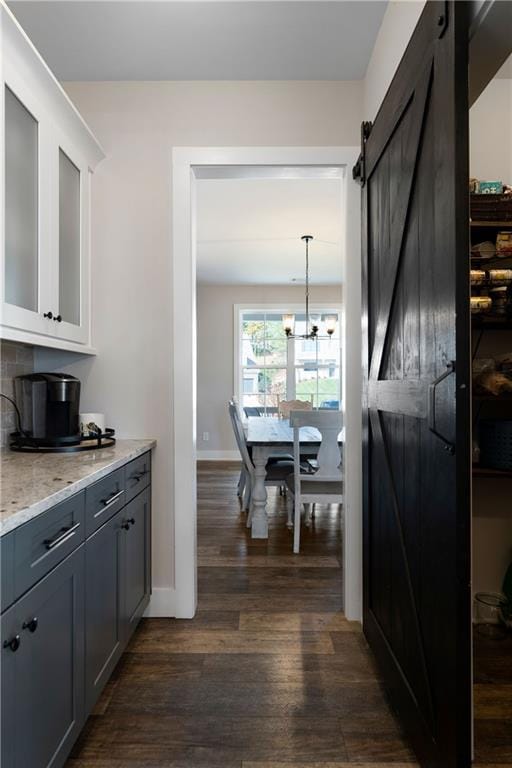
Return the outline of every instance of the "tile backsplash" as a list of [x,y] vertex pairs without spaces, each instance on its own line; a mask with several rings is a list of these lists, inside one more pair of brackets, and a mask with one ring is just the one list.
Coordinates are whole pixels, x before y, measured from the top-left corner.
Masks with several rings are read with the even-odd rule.
[[[34,352],[33,347],[9,341],[0,341],[0,391],[9,397],[14,398],[13,378],[16,376],[34,372]],[[9,444],[9,434],[17,429],[15,408],[4,398],[0,398],[0,446],[3,447]]]

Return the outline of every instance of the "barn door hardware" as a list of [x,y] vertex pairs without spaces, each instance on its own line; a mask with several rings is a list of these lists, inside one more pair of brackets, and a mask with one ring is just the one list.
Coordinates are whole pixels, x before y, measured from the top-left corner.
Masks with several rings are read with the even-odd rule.
[[455,372],[455,361],[451,361],[446,364],[446,369],[442,374],[429,384],[428,413],[428,427],[431,433],[443,442],[444,449],[452,456],[455,452],[455,445],[444,437],[437,429],[436,418],[436,389],[438,385],[453,373]]
[[353,168],[352,175],[354,180],[358,180],[363,187],[365,182],[365,144],[370,135],[373,125],[371,121],[363,121],[361,125],[361,152],[356,163]]
[[449,7],[448,0],[445,0],[444,5],[444,10],[440,13],[438,17],[437,22],[439,29],[438,34],[438,38],[442,38],[445,32],[448,25],[448,19]]

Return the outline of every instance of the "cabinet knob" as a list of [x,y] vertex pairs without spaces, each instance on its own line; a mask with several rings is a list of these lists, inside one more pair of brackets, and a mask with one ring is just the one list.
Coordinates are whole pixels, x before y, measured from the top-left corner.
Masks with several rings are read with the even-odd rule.
[[21,635],[17,634],[10,640],[8,640],[4,641],[3,646],[5,648],[9,648],[12,652],[16,652],[20,646],[21,642],[20,636]]
[[126,530],[129,530],[130,526],[129,522],[127,521],[124,523],[123,523],[121,527]]
[[31,633],[35,632],[38,626],[38,621],[37,617],[34,617],[28,621],[23,623],[22,628],[24,629],[28,629]]
[[127,522],[132,525],[134,525],[136,521],[135,520],[133,517],[129,519],[128,518]]
[[62,317],[59,313],[58,315],[53,317],[53,320],[60,323],[61,321],[62,323]]
[[50,319],[50,320],[55,318],[53,318],[53,314],[50,310],[49,312],[45,312],[43,316],[46,318]]

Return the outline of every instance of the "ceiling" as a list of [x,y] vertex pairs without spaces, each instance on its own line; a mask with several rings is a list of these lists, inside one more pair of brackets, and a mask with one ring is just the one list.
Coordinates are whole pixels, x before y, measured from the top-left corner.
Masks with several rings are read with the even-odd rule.
[[312,234],[315,238],[310,244],[310,276],[312,284],[340,284],[342,280],[341,259],[341,179],[198,179],[197,184],[197,276],[200,283],[235,284],[304,284],[305,247],[300,238],[302,234]]
[[15,0],[8,4],[29,36],[60,81],[142,80],[350,80],[363,78],[388,0],[345,1],[301,0],[253,0],[249,2],[140,0]]

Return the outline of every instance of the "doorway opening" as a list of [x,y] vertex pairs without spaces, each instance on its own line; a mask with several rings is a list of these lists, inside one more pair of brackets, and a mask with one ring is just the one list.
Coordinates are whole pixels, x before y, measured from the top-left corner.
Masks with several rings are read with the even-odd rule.
[[[344,529],[343,546],[344,580],[339,589],[347,618],[359,620],[361,615],[361,506],[360,489],[361,473],[360,394],[360,304],[359,189],[347,172],[357,155],[357,148],[178,149],[173,152],[174,329],[174,476],[175,540],[180,542],[176,552],[176,617],[191,618],[197,607],[197,572],[196,473],[198,413],[207,401],[206,395],[198,401],[196,350],[197,334],[197,304],[196,277],[198,234],[198,190],[202,182],[228,179],[234,189],[243,180],[252,179],[262,183],[277,179],[284,183],[308,179],[312,182],[331,179],[339,186],[339,207],[340,231],[339,256],[344,291],[343,304],[327,300],[328,310],[339,310],[340,339],[331,341],[342,349],[340,359],[327,361],[324,370],[327,374],[329,390],[336,387],[336,365],[341,370],[339,395],[327,398],[318,380],[304,374],[295,380],[296,388],[313,388],[312,396],[341,403],[345,427],[344,465],[345,469]],[[251,304],[244,309],[264,313],[255,322],[265,325],[268,302],[225,299],[229,309],[228,327],[232,341],[226,340],[229,356],[233,358],[228,368],[231,379],[230,396],[236,391],[236,378],[244,396],[244,368],[235,371],[235,335],[234,313],[245,311],[234,304]],[[265,397],[278,394],[273,390],[293,385],[286,364],[278,373],[264,363],[257,375],[246,376],[262,390]],[[212,430],[199,426],[199,448],[204,451],[203,458],[212,458],[210,451],[219,450],[222,454],[223,448],[207,448]],[[282,314],[296,303],[287,299],[285,308],[282,300],[270,308]],[[210,243],[211,266],[216,264],[215,244]],[[300,277],[303,258],[295,264],[296,277]],[[215,339],[223,338],[223,327],[215,327]],[[206,374],[201,374],[202,392]],[[200,555],[213,554],[201,549]],[[227,409],[224,401],[223,420]],[[318,306],[320,313],[326,307]],[[202,330],[200,344],[204,341]]]
[[[343,168],[290,168],[276,178],[275,168],[259,169],[255,179],[252,168],[239,168],[207,177],[196,180],[197,286],[198,608],[229,607],[239,612],[238,625],[274,627],[304,623],[316,609],[316,622],[338,626],[343,606],[342,569],[342,504],[316,502],[314,515],[301,521],[300,554],[293,554],[294,530],[288,514],[293,498],[289,483],[294,470],[292,434],[285,411],[291,403],[336,419],[341,405],[341,355],[342,271],[341,248]],[[270,441],[276,429],[290,444],[273,444],[265,458],[264,521],[256,519],[256,448],[250,444],[253,429],[261,429]],[[316,336],[305,338],[313,323],[319,328]],[[303,233],[307,231],[307,278]],[[313,467],[314,453],[303,467]],[[281,612],[275,615],[276,600]]]
[[512,329],[512,55],[490,81],[469,110],[470,135],[471,255],[472,370],[473,375],[472,428],[473,465],[472,482],[473,693],[474,739],[475,765],[512,761],[512,729],[510,723],[512,708],[512,517],[511,512],[512,482]]

